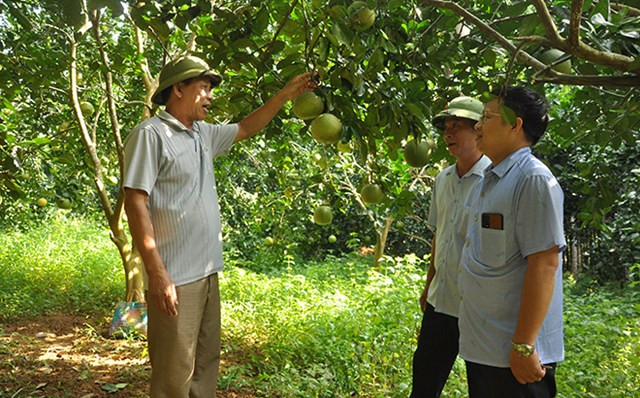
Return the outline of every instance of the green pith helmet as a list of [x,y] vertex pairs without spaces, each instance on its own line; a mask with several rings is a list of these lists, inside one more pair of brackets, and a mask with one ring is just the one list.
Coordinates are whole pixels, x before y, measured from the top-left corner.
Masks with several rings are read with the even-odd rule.
[[461,96],[453,99],[446,105],[444,110],[437,114],[432,120],[432,124],[438,129],[443,130],[445,118],[450,117],[454,117],[465,118],[477,121],[481,119],[484,107],[482,102],[473,98],[465,96]]
[[152,102],[159,105],[164,105],[166,101],[161,94],[167,88],[175,84],[194,77],[206,77],[210,78],[212,87],[219,85],[222,79],[220,75],[214,72],[204,60],[194,56],[187,56],[171,61],[164,66],[160,74],[159,81],[159,85],[152,97]]

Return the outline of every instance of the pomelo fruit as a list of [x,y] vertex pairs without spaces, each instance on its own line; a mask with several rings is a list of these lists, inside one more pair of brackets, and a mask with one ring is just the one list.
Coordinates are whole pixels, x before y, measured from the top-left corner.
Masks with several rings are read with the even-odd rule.
[[365,1],[354,1],[348,8],[348,12],[352,21],[355,26],[356,30],[362,31],[366,30],[372,27],[375,21],[375,10],[369,9]]
[[309,92],[305,92],[296,97],[293,103],[293,113],[300,119],[304,120],[308,120],[313,119],[320,115],[324,109],[324,103],[323,99],[314,93],[310,91]]
[[425,166],[428,162],[430,158],[431,154],[431,144],[427,141],[419,141],[414,139],[410,141],[405,145],[404,149],[404,153],[405,159],[408,164],[413,167],[421,167]]
[[362,199],[364,203],[369,204],[378,203],[382,200],[383,196],[383,192],[378,184],[367,184],[362,187],[360,194]]
[[[554,62],[561,57],[566,54],[560,50],[556,49],[550,49],[540,54],[539,60],[546,65],[548,65]],[[568,74],[572,73],[571,69],[572,69],[571,61],[568,59],[559,64],[552,67],[553,70],[560,73]]]
[[332,211],[330,207],[326,205],[321,205],[316,208],[314,212],[313,219],[316,224],[321,225],[326,225],[332,223]]
[[68,198],[62,197],[64,198],[60,198],[57,200],[57,204],[60,209],[70,209],[71,207],[71,202]]
[[90,103],[85,101],[81,103],[80,106],[82,112],[85,117],[91,116],[94,112],[95,111],[94,106]]
[[334,144],[340,139],[340,135],[342,128],[342,122],[335,116],[328,113],[323,113],[314,119],[311,124],[311,133],[313,138],[320,143],[325,144]]

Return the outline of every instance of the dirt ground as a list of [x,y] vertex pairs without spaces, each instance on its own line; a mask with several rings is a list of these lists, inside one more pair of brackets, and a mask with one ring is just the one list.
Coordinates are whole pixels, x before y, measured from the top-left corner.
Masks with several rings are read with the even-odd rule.
[[[4,324],[0,324],[0,398],[54,397],[92,398],[105,396],[116,397],[148,397],[150,367],[146,353],[146,342],[138,340],[106,338],[106,322],[102,320],[92,320],[80,316],[64,315],[56,315],[25,321]],[[222,398],[252,398],[256,396],[251,391],[219,391],[218,396]],[[233,357],[225,360],[233,362]],[[224,357],[222,367],[226,366]]]

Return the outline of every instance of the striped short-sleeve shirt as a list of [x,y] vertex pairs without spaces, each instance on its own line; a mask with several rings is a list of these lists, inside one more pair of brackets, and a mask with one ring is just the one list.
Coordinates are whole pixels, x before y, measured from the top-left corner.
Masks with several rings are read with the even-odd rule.
[[213,158],[231,148],[238,131],[238,124],[216,125],[203,122],[195,122],[191,131],[165,110],[135,127],[125,140],[125,159],[123,187],[145,191],[149,195],[148,206],[158,250],[169,275],[176,286],[183,285],[198,280],[223,269],[222,248],[222,234],[217,191],[213,168]]

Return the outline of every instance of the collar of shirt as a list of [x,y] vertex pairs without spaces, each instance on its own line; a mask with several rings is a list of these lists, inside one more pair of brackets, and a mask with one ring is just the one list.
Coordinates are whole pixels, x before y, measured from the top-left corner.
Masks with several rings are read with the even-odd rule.
[[[181,122],[171,114],[165,110],[162,110],[156,115],[161,119],[178,131],[182,131],[186,132],[190,134],[192,131],[185,127],[183,123]],[[196,123],[193,123],[194,130],[196,130]]]
[[502,178],[511,168],[523,158],[531,154],[531,148],[527,146],[519,149],[509,155],[501,162],[496,166],[489,165],[485,170],[485,176],[489,173],[495,174],[498,178]]
[[[482,177],[487,166],[490,165],[490,160],[486,155],[482,155],[480,159],[476,162],[468,172],[460,178],[464,178],[468,177],[472,175],[476,175]],[[457,174],[457,167],[455,163],[454,165],[448,168],[446,174],[450,176],[453,172]]]

